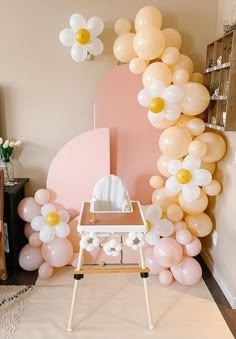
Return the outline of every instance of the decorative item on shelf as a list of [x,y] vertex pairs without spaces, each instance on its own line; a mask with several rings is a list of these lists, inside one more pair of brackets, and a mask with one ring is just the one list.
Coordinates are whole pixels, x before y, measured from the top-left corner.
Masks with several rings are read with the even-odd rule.
[[226,124],[226,122],[227,112],[223,112],[222,117],[222,123],[224,127]]
[[12,161],[11,156],[13,155],[14,149],[20,145],[22,143],[19,141],[7,140],[3,141],[3,138],[0,138],[0,168],[2,168],[4,172],[4,184],[5,186],[9,186],[14,185],[14,165]]
[[222,61],[222,56],[220,56],[217,60],[217,64],[218,66],[221,65]]
[[219,96],[219,87],[216,89],[215,90],[213,96],[214,98]]
[[212,116],[211,121],[212,124],[215,125],[216,125],[216,116]]

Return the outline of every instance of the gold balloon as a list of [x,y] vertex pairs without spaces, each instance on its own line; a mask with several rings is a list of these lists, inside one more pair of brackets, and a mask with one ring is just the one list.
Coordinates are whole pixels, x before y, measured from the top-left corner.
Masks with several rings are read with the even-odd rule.
[[53,211],[51,212],[50,212],[47,214],[45,220],[46,218],[46,223],[51,226],[53,226],[57,224],[60,220],[60,218],[57,212]]
[[76,33],[76,40],[79,44],[83,45],[88,43],[90,40],[90,33],[87,29],[83,28],[80,28]]
[[204,237],[211,233],[213,226],[212,221],[209,216],[205,213],[199,213],[201,214],[193,215],[187,215],[185,219],[185,221],[187,224],[189,231],[190,229],[191,234],[197,237]]
[[182,168],[178,170],[177,171],[175,175],[176,181],[181,184],[187,184],[192,178],[191,172],[188,170],[184,168]]
[[163,213],[166,213],[167,209],[170,205],[175,205],[178,203],[178,199],[176,196],[170,195],[168,193],[165,189],[165,187],[161,187],[163,188],[157,189],[155,190],[152,195],[152,203],[155,204],[156,204],[161,207]]
[[171,157],[178,158],[185,156],[188,152],[188,147],[190,143],[192,140],[192,138],[190,134],[186,129],[179,126],[172,126],[163,131],[159,139],[159,146],[162,153]]
[[181,208],[187,213],[193,215],[201,213],[205,210],[208,204],[208,198],[205,192],[201,189],[200,190],[200,196],[195,200],[185,200],[182,192],[179,194],[178,201]]
[[161,62],[153,62],[152,64],[148,65],[144,72],[143,71],[142,81],[145,88],[149,88],[150,85],[153,80],[159,80],[163,81],[168,87],[171,83],[171,76],[172,78],[171,72],[168,66],[165,64]]
[[154,113],[160,113],[163,109],[165,106],[165,102],[163,98],[159,97],[153,97],[150,101],[149,106],[149,110]]
[[201,113],[208,107],[210,100],[210,95],[206,87],[198,83],[192,82],[188,82],[181,87],[185,90],[185,95],[183,99],[180,103],[180,105],[182,112],[188,115],[196,115]]
[[206,132],[197,136],[195,140],[199,140],[205,143],[207,147],[207,153],[203,156],[201,160],[204,162],[208,163],[215,162],[219,161],[224,155],[226,151],[226,144],[223,138],[219,134],[211,132]]
[[162,15],[160,11],[155,7],[151,6],[146,6],[142,8],[141,8],[136,15],[135,20],[135,28],[136,32],[145,27],[148,27],[153,26],[160,29],[162,24]]
[[164,33],[165,41],[165,48],[170,47],[177,47],[175,48],[180,49],[182,44],[182,38],[179,32],[176,30],[172,28],[166,28],[162,30],[163,35]]
[[133,58],[137,56],[135,52],[133,47],[133,43],[135,35],[134,33],[126,33],[117,37],[114,43],[113,48],[113,52],[116,59],[122,62],[126,63],[130,62]]

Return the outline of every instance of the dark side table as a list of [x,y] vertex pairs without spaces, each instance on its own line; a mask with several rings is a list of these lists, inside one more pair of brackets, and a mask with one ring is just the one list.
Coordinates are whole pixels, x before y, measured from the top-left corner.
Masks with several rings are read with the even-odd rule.
[[30,180],[27,178],[15,178],[16,185],[10,186],[4,186],[4,219],[5,241],[5,252],[6,264],[8,272],[21,270],[18,260],[20,250],[28,241],[24,234],[24,226],[26,222],[21,219],[18,214],[17,209],[19,203],[25,196],[25,184]]

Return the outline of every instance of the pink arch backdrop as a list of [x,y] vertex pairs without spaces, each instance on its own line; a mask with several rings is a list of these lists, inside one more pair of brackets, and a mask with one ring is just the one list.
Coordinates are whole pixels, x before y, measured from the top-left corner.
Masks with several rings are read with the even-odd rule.
[[97,89],[95,101],[95,128],[110,127],[111,151],[111,173],[119,175],[123,180],[127,187],[130,197],[138,200],[143,204],[147,204],[151,203],[152,189],[149,184],[150,177],[158,172],[156,164],[159,157],[162,154],[159,149],[159,137],[162,131],[153,128],[147,118],[146,109],[139,104],[137,98],[138,93],[143,87],[142,80],[142,76],[131,73],[127,64],[116,67],[109,72],[100,83]]

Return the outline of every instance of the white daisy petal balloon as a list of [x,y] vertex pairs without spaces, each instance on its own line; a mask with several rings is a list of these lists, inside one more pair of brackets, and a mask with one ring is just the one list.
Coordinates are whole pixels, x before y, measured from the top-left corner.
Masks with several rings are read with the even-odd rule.
[[88,54],[94,55],[96,56],[102,54],[104,47],[102,42],[97,36],[102,33],[104,28],[104,24],[102,19],[98,17],[92,17],[86,22],[85,18],[80,14],[76,13],[71,16],[70,20],[70,24],[71,28],[67,28],[62,30],[59,35],[59,39],[61,43],[65,46],[71,47],[71,55],[72,59],[76,62],[82,62],[87,59]]
[[181,113],[181,109],[179,103],[184,97],[184,91],[181,86],[175,85],[166,86],[164,82],[160,80],[155,80],[151,83],[149,88],[142,89],[138,94],[138,102],[143,106],[149,108],[148,115],[148,119],[153,123],[159,123],[165,119],[171,121],[175,121],[180,117]]
[[168,191],[172,193],[178,193],[182,190],[183,196],[186,200],[196,200],[200,195],[200,186],[202,187],[208,185],[212,180],[212,174],[208,170],[199,168],[201,164],[200,159],[187,155],[183,161],[176,159],[170,160],[167,167],[170,174],[173,174],[166,181],[165,185]]

